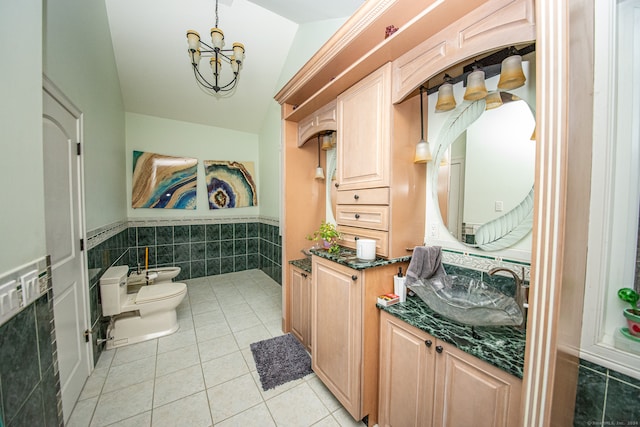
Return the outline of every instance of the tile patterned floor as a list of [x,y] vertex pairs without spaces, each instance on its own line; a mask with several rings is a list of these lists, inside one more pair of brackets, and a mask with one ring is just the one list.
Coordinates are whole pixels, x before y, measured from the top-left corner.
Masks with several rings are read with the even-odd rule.
[[290,426],[295,427],[364,426],[354,420],[314,374],[267,391],[262,390],[249,345],[254,342],[281,335],[281,287],[259,269],[188,280],[188,295],[178,308],[179,332],[169,336],[104,352],[84,388],[68,423],[67,427],[88,426],[141,427],[146,426],[215,427],[242,426]]

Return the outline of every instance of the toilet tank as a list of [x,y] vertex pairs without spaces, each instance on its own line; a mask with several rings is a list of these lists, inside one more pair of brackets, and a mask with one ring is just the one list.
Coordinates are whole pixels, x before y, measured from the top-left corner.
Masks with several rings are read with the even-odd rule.
[[126,299],[127,288],[126,284],[127,282],[128,266],[115,266],[107,269],[100,279],[100,287],[102,310],[104,316],[110,316],[118,314],[121,312],[121,303],[124,297]]

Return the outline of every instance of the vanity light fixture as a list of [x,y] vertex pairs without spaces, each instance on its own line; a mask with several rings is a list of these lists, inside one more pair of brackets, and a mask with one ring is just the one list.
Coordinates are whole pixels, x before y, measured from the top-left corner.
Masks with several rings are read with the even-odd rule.
[[486,104],[485,106],[485,110],[489,110],[497,108],[503,105],[501,94],[499,91],[492,91],[486,96],[485,100]]
[[444,79],[444,83],[439,87],[438,91],[438,95],[437,102],[435,107],[435,111],[439,112],[450,111],[456,107],[456,103],[455,98],[453,92],[453,86],[451,83],[451,77],[447,74],[445,74]]
[[[194,30],[187,30],[188,52],[196,81],[206,91],[213,95],[219,95],[219,92],[227,92],[231,91],[236,87],[244,58],[245,51],[243,43],[234,42],[231,49],[223,49],[224,43],[224,33],[218,26],[218,0],[215,1],[215,27],[210,30],[212,46],[201,41],[199,33]],[[211,81],[203,76],[199,67],[199,63],[202,56],[211,58],[209,62],[211,66],[213,74],[213,80]],[[220,81],[223,61],[229,64],[233,75],[232,79],[227,83],[223,85]],[[206,49],[201,48],[202,44]]]
[[502,62],[500,77],[497,87],[503,90],[509,90],[521,87],[525,84],[526,78],[523,71],[522,64],[522,56],[515,54],[506,58]]
[[322,142],[321,149],[325,151],[332,149],[335,146],[334,141],[335,135],[335,131],[326,131],[322,136]]
[[421,133],[421,138],[415,149],[414,163],[426,163],[432,160],[431,150],[429,144],[425,139],[424,134],[424,127],[423,94],[425,92],[425,88],[422,86],[420,86],[420,111]]
[[321,166],[321,151],[320,132],[317,137],[318,141],[318,165],[315,171],[315,174],[314,178],[320,180],[325,178],[324,174],[323,169]]
[[485,98],[488,94],[485,83],[485,72],[480,69],[476,69],[467,76],[467,87],[464,95],[464,99],[470,101],[474,101],[480,99]]

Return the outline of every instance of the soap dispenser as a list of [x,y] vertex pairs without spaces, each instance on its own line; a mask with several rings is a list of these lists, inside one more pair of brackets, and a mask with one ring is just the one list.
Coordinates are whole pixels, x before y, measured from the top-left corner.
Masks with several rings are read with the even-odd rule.
[[399,296],[399,302],[406,302],[406,287],[405,283],[406,279],[402,272],[402,267],[399,267],[398,273],[394,277],[394,293]]

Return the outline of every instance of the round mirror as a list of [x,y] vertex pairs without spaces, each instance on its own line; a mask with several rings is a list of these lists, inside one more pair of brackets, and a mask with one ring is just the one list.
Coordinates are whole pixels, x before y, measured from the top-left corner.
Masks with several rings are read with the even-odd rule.
[[524,100],[508,92],[493,92],[487,98],[471,102],[465,101],[450,113],[439,132],[434,146],[433,181],[438,183],[433,189],[442,222],[453,237],[466,245],[489,251],[507,248],[518,242],[531,231],[533,215],[533,191],[535,160],[535,119],[531,108]]

